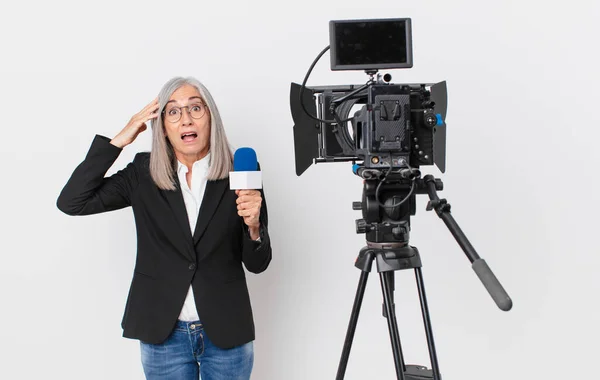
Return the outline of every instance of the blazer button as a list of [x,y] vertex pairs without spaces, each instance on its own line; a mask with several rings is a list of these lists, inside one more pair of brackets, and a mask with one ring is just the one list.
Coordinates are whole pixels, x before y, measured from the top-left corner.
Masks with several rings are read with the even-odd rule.
[[193,263],[192,262],[189,266],[190,271],[191,270],[194,270],[196,267],[197,266]]

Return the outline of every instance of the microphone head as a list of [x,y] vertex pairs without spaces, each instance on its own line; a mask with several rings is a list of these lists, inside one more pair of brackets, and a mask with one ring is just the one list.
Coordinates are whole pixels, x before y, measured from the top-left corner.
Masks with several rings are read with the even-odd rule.
[[257,171],[258,165],[256,153],[252,148],[247,147],[243,147],[236,150],[234,154],[233,167],[234,165],[234,171]]

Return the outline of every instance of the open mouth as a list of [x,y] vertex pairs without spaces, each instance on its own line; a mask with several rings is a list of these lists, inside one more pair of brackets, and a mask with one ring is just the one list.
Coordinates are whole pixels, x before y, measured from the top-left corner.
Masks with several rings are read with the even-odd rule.
[[197,133],[193,132],[187,132],[181,134],[181,139],[185,142],[189,142],[194,141],[197,137]]

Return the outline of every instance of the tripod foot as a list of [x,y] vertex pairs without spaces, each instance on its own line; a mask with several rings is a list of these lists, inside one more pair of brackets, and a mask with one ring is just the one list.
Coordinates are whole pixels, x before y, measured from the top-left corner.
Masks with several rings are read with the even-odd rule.
[[432,380],[434,379],[433,375],[433,371],[424,366],[414,365],[406,365],[406,371],[404,372],[406,380]]

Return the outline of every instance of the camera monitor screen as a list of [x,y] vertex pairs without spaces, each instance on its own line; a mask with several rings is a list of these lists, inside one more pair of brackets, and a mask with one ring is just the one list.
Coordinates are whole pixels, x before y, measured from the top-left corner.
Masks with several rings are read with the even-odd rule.
[[358,20],[350,20],[330,21],[331,70],[361,70],[382,69],[409,68],[413,66],[412,57],[411,18],[398,18],[400,19]]

